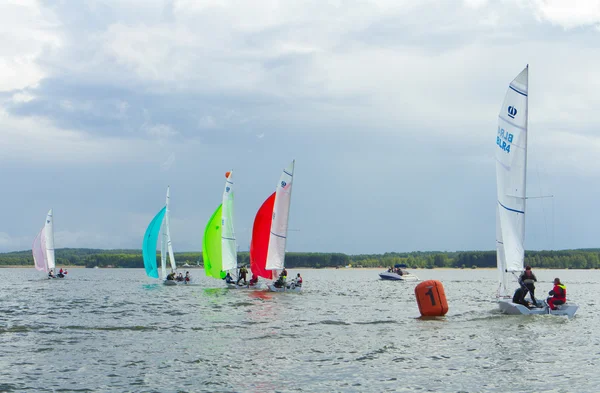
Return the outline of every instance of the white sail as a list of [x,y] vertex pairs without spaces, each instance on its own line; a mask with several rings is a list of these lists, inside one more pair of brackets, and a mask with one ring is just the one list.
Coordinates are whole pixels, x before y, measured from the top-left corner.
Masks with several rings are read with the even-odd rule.
[[499,293],[502,297],[507,295],[507,275],[511,272],[523,271],[525,222],[527,141],[528,93],[528,66],[510,83],[499,115],[496,142],[497,217],[496,231],[497,257],[497,262],[500,278],[500,289]]
[[237,246],[235,237],[233,217],[234,215],[234,197],[232,172],[229,172],[229,176],[227,177],[222,199],[221,224],[221,236],[222,258],[222,270],[225,271],[233,269],[237,267]]
[[51,208],[47,214],[44,233],[45,237],[45,248],[47,261],[47,265],[48,269],[55,269],[55,256],[54,243],[53,220],[53,211]]
[[165,223],[163,221],[162,225],[161,232],[161,277],[164,281],[165,280],[167,276],[166,264],[167,256],[167,242],[168,242]]
[[165,216],[167,245],[167,249],[172,270],[175,271],[177,267],[176,266],[170,233],[170,210],[169,206],[170,196],[170,187],[167,188],[166,205],[166,214]]
[[294,165],[295,161],[294,160],[286,169],[284,169],[277,186],[270,232],[269,247],[268,245],[266,268],[268,270],[276,270],[284,268],[284,263],[287,235],[289,214],[291,199]]

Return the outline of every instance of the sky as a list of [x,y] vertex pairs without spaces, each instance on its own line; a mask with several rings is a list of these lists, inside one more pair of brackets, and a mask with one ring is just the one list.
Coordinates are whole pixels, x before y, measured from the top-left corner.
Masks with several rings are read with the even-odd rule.
[[287,251],[365,253],[417,251],[490,250],[495,249],[495,143],[498,114],[509,82],[529,63],[528,197],[555,196],[527,201],[526,249],[562,249],[600,246],[600,183],[600,2],[580,0],[304,0],[109,0],[61,1],[8,0],[0,3],[0,206],[0,252],[29,249],[50,208],[54,209],[55,247],[140,248],[146,226],[164,204],[167,185],[171,187],[171,233],[175,251],[201,251],[203,228],[221,200],[226,171],[233,170],[235,183],[235,225],[239,248],[247,251],[254,217],[262,202],[273,192],[283,168],[296,159]]

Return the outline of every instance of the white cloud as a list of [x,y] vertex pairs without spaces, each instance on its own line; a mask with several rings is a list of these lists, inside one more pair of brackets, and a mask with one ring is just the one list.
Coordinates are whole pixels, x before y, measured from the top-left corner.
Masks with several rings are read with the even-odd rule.
[[540,20],[546,20],[552,23],[567,29],[583,26],[600,26],[600,3],[596,0],[571,0],[567,1],[559,0],[530,0],[536,15]]

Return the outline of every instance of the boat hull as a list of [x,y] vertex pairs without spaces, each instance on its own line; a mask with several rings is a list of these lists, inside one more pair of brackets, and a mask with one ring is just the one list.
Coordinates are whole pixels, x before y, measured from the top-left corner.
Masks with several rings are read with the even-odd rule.
[[568,318],[572,318],[580,307],[574,303],[566,303],[560,306],[555,310],[551,310],[546,303],[538,308],[528,308],[523,305],[514,303],[509,299],[500,299],[498,302],[501,312],[510,315],[546,315],[567,316]]
[[379,275],[382,280],[404,281],[418,281],[419,279],[418,277],[412,274],[405,274],[401,276],[401,275],[395,273],[387,272],[383,272],[385,273],[380,273]]
[[301,292],[303,287],[299,286],[289,286],[277,287],[276,288],[274,284],[268,284],[267,286],[270,292]]
[[184,281],[168,280],[164,280],[163,283],[163,285],[169,286],[184,285],[191,284],[191,281]]

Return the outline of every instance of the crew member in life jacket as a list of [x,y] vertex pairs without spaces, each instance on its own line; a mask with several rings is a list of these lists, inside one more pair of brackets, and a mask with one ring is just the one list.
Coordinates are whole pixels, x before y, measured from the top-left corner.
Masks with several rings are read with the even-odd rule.
[[228,271],[226,275],[223,279],[227,282],[225,283],[230,284],[236,283],[235,282],[229,272]]
[[252,286],[256,285],[258,282],[258,277],[257,275],[253,273],[251,280],[249,281],[249,285]]
[[247,285],[247,275],[248,271],[245,266],[242,266],[239,271],[239,275],[238,279],[236,283],[237,284],[239,285],[240,281],[243,280],[243,285]]
[[537,302],[534,295],[535,290],[535,286],[534,284],[537,280],[536,276],[533,273],[530,266],[526,266],[525,271],[521,274],[519,278],[519,282],[525,291],[524,296],[529,292],[533,305],[536,306]]
[[303,280],[299,272],[297,275],[297,277],[295,283],[296,286],[301,287],[302,285]]
[[547,299],[547,302],[551,310],[555,310],[558,308],[555,306],[564,304],[566,301],[566,286],[562,284],[559,278],[554,278],[554,285],[553,289],[548,294],[552,296]]

